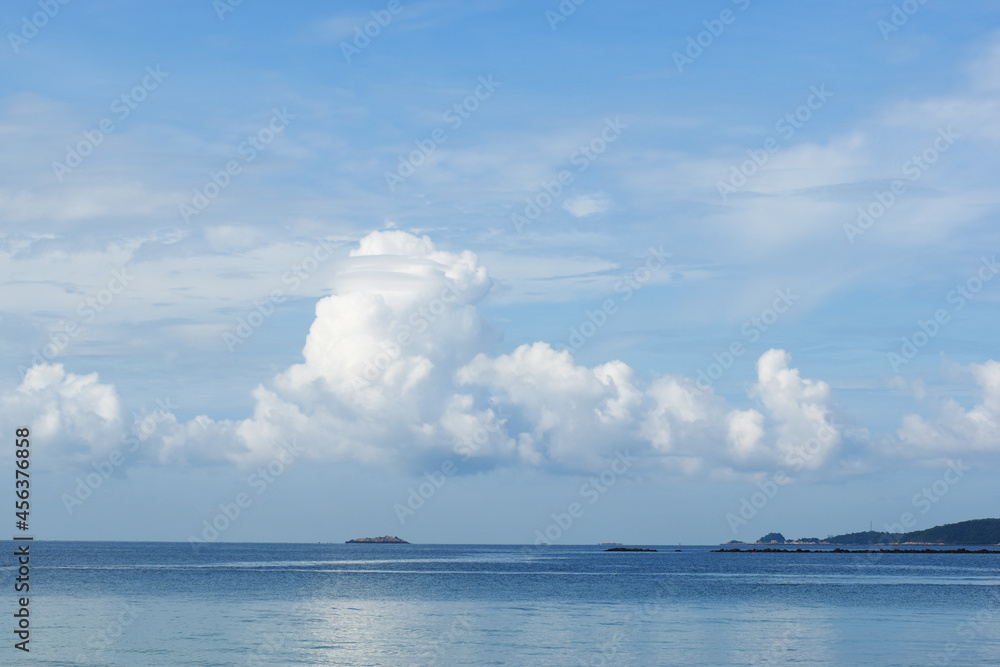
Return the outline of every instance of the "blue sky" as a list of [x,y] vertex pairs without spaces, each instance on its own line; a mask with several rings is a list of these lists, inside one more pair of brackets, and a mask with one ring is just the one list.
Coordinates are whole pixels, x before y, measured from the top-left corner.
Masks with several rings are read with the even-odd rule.
[[[433,2],[273,4],[200,0],[159,5],[111,0],[91,3],[13,3],[0,10],[5,39],[0,52],[0,277],[1,423],[6,433],[28,424],[35,435],[35,521],[39,538],[330,542],[385,532],[419,542],[532,542],[548,528],[553,542],[714,543],[766,534],[818,536],[896,523],[909,513],[916,528],[996,514],[986,503],[1000,442],[996,160],[1000,129],[1000,15],[990,2],[604,3]],[[217,518],[244,497],[238,518]]]

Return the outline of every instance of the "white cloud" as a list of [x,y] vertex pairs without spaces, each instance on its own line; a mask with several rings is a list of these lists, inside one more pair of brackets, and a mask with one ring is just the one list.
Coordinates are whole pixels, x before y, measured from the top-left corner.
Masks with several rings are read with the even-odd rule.
[[262,234],[253,227],[242,225],[219,225],[205,227],[203,233],[208,244],[214,250],[223,252],[248,248],[260,244],[264,239]]
[[824,382],[800,378],[799,371],[789,367],[790,355],[784,350],[772,349],[764,353],[757,362],[758,381],[751,389],[750,394],[760,399],[772,419],[777,422],[776,435],[773,445],[775,453],[783,464],[809,469],[819,468],[830,459],[840,440],[840,431],[833,422],[831,411],[827,405],[830,397],[830,386]]
[[894,453],[923,458],[965,452],[977,451],[995,453],[1000,452],[1000,362],[990,360],[983,364],[970,364],[967,368],[979,389],[981,401],[967,411],[954,398],[944,401],[936,420],[929,420],[920,415],[912,414],[903,418],[897,433],[900,443],[894,449]]
[[11,227],[43,221],[74,222],[85,220],[115,218],[128,220],[138,217],[145,217],[171,210],[176,204],[177,196],[172,193],[155,192],[140,182],[131,181],[114,184],[95,184],[84,186],[62,186],[57,197],[51,193],[41,194],[24,189],[0,189],[0,220]]
[[690,379],[669,377],[656,379],[646,391],[650,404],[641,424],[641,433],[657,452],[664,454],[700,457],[710,453],[704,446],[710,442],[718,445],[719,433],[709,435],[706,431],[716,425],[724,412],[722,401],[710,393],[702,394]]
[[[268,456],[286,440],[297,439],[313,458],[328,460],[352,459],[369,463],[417,457],[435,446],[445,446],[463,427],[457,412],[451,375],[463,363],[498,340],[498,335],[474,307],[488,292],[492,281],[473,252],[451,253],[438,250],[430,240],[395,230],[366,235],[333,279],[334,294],[320,300],[303,351],[304,361],[277,375],[270,388],[259,386],[254,394],[257,406],[251,419],[218,425],[232,430],[236,437],[221,442],[214,456],[247,462]],[[177,457],[194,453],[174,452]]]
[[586,194],[566,199],[561,207],[575,217],[581,218],[605,212],[611,208],[611,200],[602,195],[596,194]]
[[97,446],[110,435],[120,432],[122,424],[121,405],[113,386],[98,383],[97,372],[82,376],[66,372],[61,364],[49,365],[42,364],[31,368],[14,394],[8,396],[4,402],[5,411],[12,416],[19,413],[23,407],[34,408],[21,415],[31,421],[31,431],[43,442],[68,435],[91,446]]
[[757,449],[764,435],[764,416],[756,410],[751,409],[744,411],[735,410],[727,416],[728,439],[733,448],[735,455],[739,458],[747,458],[758,453]]
[[531,443],[529,460],[546,460],[566,469],[595,469],[619,447],[636,440],[632,430],[642,402],[642,395],[635,385],[634,371],[622,362],[614,361],[591,369],[575,365],[568,351],[558,352],[545,343],[520,346],[510,354],[494,358],[480,354],[456,374],[459,384],[486,387],[493,398],[518,414],[521,432],[515,434],[519,442]]
[[[303,352],[304,361],[278,374],[270,385],[255,390],[256,409],[251,419],[209,425],[225,433],[216,439],[216,452],[174,450],[172,456],[185,458],[207,456],[248,463],[272,455],[283,441],[295,438],[314,459],[374,462],[414,461],[433,451],[443,455],[464,454],[502,464],[519,464],[574,471],[594,471],[624,448],[666,468],[688,474],[715,467],[766,467],[788,462],[801,438],[829,425],[827,384],[799,378],[783,351],[772,350],[762,357],[754,395],[777,426],[774,434],[766,435],[761,412],[735,410],[710,391],[703,394],[689,378],[667,376],[643,383],[629,366],[618,360],[591,367],[579,366],[568,351],[557,351],[544,342],[522,345],[510,353],[493,357],[489,351],[500,338],[476,307],[489,292],[493,281],[474,253],[441,251],[427,238],[392,229],[364,237],[334,280],[335,294],[320,300]],[[829,446],[811,461],[817,468],[829,458]]]
[[38,364],[29,369],[18,387],[0,397],[0,421],[19,426],[28,426],[37,455],[33,457],[33,465],[44,468],[54,468],[84,465],[105,456],[119,445],[125,432],[125,416],[120,399],[113,385],[99,383],[98,373],[82,375],[66,372],[62,364]]

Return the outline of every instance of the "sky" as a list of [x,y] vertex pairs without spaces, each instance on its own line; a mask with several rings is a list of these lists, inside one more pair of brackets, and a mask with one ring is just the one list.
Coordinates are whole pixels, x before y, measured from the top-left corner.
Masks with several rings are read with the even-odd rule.
[[713,544],[781,532],[787,537],[819,537],[875,527],[896,532],[997,515],[993,499],[1000,452],[999,280],[1000,12],[994,2],[774,2],[428,1],[275,3],[199,0],[170,2],[34,0],[3,4],[0,55],[0,430],[9,440],[21,426],[31,429],[32,531],[39,539],[324,542],[387,534],[420,543]]

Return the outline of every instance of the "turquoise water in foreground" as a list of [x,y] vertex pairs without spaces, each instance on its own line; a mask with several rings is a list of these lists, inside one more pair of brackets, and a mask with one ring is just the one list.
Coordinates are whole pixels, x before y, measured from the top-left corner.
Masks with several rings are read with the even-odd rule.
[[1,664],[80,665],[849,665],[1000,665],[1000,555],[900,554],[782,554],[710,553],[711,547],[658,547],[657,553],[607,553],[602,547],[552,546],[213,544],[195,551],[187,544],[159,543],[34,542],[32,546],[30,656],[13,649],[13,567],[3,567],[0,607],[5,618]]

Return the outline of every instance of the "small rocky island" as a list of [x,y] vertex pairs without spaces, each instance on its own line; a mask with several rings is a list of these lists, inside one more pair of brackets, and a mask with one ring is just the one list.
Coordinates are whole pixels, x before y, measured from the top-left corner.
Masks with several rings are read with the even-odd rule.
[[609,548],[604,550],[607,552],[656,552],[656,549],[646,548],[639,548],[617,547]]
[[410,543],[398,537],[385,535],[381,537],[369,537],[352,539],[347,541],[346,543],[365,543],[388,544],[410,544]]

